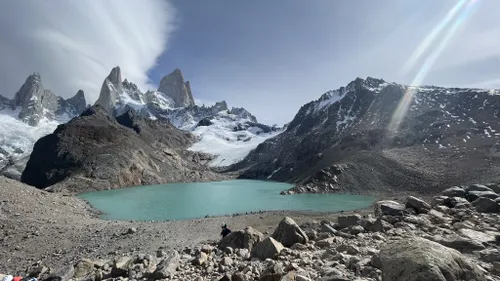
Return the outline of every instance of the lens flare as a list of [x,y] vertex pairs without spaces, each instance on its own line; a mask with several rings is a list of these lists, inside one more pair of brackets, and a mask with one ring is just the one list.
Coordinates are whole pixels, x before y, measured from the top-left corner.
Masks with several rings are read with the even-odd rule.
[[409,60],[405,64],[403,69],[405,73],[409,72],[412,69],[419,59],[431,45],[435,40],[439,34],[453,19],[457,13],[461,10],[468,0],[461,0],[456,4],[436,26],[432,31],[422,42],[419,46],[414,52],[411,56]]
[[412,81],[411,85],[404,94],[392,116],[391,120],[388,127],[390,131],[395,132],[398,130],[401,122],[406,115],[412,101],[415,88],[421,85],[427,75],[434,65],[436,61],[460,27],[471,15],[475,9],[475,3],[479,2],[479,0],[470,0],[468,1],[461,1],[454,6],[446,16],[423,42],[409,60],[409,66],[413,67],[422,54],[429,48],[432,42],[443,30],[446,26],[451,25],[437,45],[426,59]]

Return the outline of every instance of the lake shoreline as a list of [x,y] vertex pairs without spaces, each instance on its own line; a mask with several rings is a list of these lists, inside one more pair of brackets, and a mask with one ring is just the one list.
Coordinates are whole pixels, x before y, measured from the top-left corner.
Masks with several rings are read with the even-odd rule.
[[371,208],[341,213],[289,211],[279,212],[266,212],[255,214],[232,216],[226,216],[170,221],[120,221],[100,219],[98,213],[91,205],[76,196],[44,191],[4,177],[0,177],[0,195],[3,201],[0,205],[0,224],[5,234],[0,244],[3,253],[0,257],[0,272],[12,272],[21,271],[38,260],[48,267],[79,261],[82,257],[99,258],[112,258],[126,253],[143,252],[154,252],[159,248],[180,250],[184,248],[220,239],[220,225],[225,222],[233,231],[251,226],[264,233],[271,233],[284,216],[290,216],[299,223],[324,220],[333,221],[341,214],[370,212]]

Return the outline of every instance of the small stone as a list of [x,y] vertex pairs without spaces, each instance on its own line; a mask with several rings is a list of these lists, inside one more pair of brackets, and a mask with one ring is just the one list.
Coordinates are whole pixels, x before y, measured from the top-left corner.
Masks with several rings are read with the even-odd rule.
[[362,226],[358,225],[354,225],[349,228],[349,232],[354,235],[356,235],[360,233],[363,233],[365,230]]
[[137,232],[137,229],[134,227],[130,227],[132,228],[128,228],[127,233],[128,234],[133,234]]
[[225,252],[228,256],[229,255],[233,254],[234,251],[232,247],[227,247],[225,248],[224,249],[224,254]]
[[222,265],[228,266],[232,266],[233,264],[233,260],[229,257],[224,257],[221,262]]

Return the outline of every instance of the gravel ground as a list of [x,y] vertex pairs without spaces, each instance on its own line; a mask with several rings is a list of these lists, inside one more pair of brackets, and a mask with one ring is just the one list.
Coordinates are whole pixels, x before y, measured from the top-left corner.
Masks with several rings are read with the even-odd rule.
[[14,274],[37,262],[50,267],[55,267],[65,264],[73,263],[83,257],[104,258],[137,252],[153,252],[162,247],[166,249],[177,249],[219,239],[221,222],[227,223],[231,229],[236,230],[251,226],[264,233],[272,232],[283,216],[291,216],[299,224],[308,221],[335,220],[336,214],[288,212],[272,212],[231,217],[220,217],[180,221],[152,222],[107,221],[98,218],[96,212],[85,202],[73,196],[47,192],[0,176],[0,273]]

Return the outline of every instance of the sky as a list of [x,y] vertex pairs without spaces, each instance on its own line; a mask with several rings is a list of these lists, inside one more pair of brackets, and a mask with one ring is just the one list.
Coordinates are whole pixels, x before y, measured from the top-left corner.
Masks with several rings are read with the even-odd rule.
[[193,95],[199,104],[226,100],[229,106],[244,107],[252,113],[263,123],[281,125],[290,121],[302,105],[321,96],[324,92],[344,86],[357,77],[373,77],[404,84],[492,88],[500,88],[500,19],[497,15],[500,5],[499,0],[351,0],[347,1],[319,0],[259,0],[249,1],[215,0],[208,1],[160,0],[81,0],[77,1],[53,0],[49,2],[34,0],[0,1],[0,94],[11,98],[29,74],[36,71],[40,73],[45,87],[62,96],[68,97],[83,89],[90,103],[96,101],[103,80],[114,66],[120,65],[123,77],[139,85],[144,90],[156,88],[161,78],[177,67],[191,83]]

